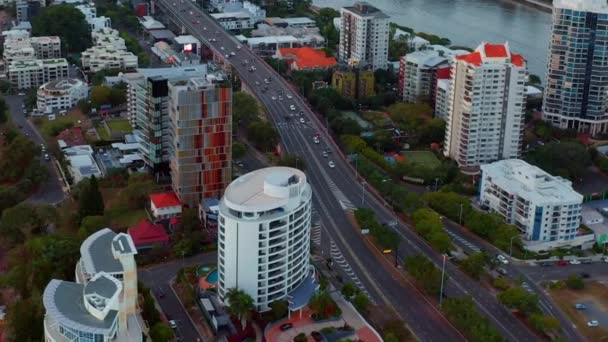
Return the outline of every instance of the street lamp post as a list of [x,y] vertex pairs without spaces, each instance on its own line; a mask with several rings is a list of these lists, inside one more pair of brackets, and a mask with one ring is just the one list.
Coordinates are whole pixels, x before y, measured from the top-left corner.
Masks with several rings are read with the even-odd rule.
[[510,243],[510,251],[509,255],[510,259],[512,259],[512,255],[513,243],[513,239],[517,237],[517,235],[512,237],[511,236]]
[[442,273],[441,280],[440,293],[439,304],[441,308],[443,297],[444,282],[445,270],[446,260],[446,256],[444,253],[443,256]]
[[364,205],[365,191],[365,186],[366,182],[364,181],[362,181],[361,184],[362,189],[362,193],[361,202],[362,206]]
[[459,220],[459,225],[462,225],[462,219],[463,207],[463,203],[460,204]]

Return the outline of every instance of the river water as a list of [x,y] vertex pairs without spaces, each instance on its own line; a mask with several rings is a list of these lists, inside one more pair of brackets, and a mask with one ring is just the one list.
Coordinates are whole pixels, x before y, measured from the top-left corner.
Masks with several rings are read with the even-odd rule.
[[[526,5],[505,0],[367,0],[367,2],[377,7],[390,16],[392,21],[400,25],[410,27],[417,32],[426,32],[451,39],[453,45],[462,45],[474,48],[481,42],[503,43],[508,41],[512,51],[522,54],[527,59],[529,72],[540,76],[544,78],[548,48],[551,19],[551,14]],[[313,4],[322,7],[331,7],[336,9],[354,4],[355,0],[313,0]]]

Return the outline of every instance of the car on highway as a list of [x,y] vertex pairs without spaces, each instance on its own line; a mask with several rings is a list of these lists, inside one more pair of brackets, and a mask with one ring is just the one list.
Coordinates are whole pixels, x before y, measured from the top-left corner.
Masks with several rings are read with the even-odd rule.
[[211,37],[210,42],[215,42],[218,40],[214,38],[212,38]]
[[599,322],[596,320],[590,320],[592,321],[588,321],[587,324],[588,327],[597,327],[599,326]]
[[226,49],[222,46],[221,45],[220,50],[224,51],[222,50],[224,50]]
[[508,273],[506,269],[502,268],[497,268],[497,272],[499,272],[501,274],[506,275]]
[[578,310],[584,310],[586,309],[586,305],[581,303],[575,303],[575,308]]
[[178,325],[177,327],[177,322],[174,320],[169,320],[169,326],[173,329],[177,329]]
[[281,102],[283,99],[284,98],[280,95],[279,94],[278,98]]
[[544,262],[540,263],[540,266],[543,267],[548,267],[552,266],[552,263],[548,262]]
[[190,11],[189,13],[190,15],[194,15],[193,11]]
[[326,158],[328,157],[328,153],[324,151],[323,150],[322,155],[325,159]]
[[300,123],[304,124],[305,123],[305,119],[304,118],[300,118],[299,122],[300,120]]
[[335,165],[333,161],[329,161],[328,165],[329,165],[330,168],[335,168]]
[[235,56],[237,54],[233,51],[231,52],[230,53],[231,56]]
[[286,96],[288,99],[292,99],[294,97],[290,94],[286,94]]
[[504,264],[508,264],[509,262],[507,258],[503,255],[497,255],[497,257],[496,257],[498,261]]
[[165,297],[165,293],[161,287],[158,287],[156,290],[156,294],[157,294],[159,298],[163,298]]
[[259,86],[260,85],[259,81],[255,81],[255,84]]
[[237,45],[236,48],[238,50],[239,50],[243,47],[241,45]]
[[273,101],[277,99],[275,96],[272,96],[271,98]]
[[208,29],[206,27],[202,27],[204,28],[202,29],[206,31]]
[[571,261],[570,259],[570,264],[574,265],[578,265],[582,263],[580,261],[576,259],[572,259]]
[[316,135],[314,138],[313,136],[313,141],[315,144],[319,144],[320,141],[318,137]]
[[49,161],[51,160],[49,154],[47,153],[44,154],[44,159],[45,161]]
[[224,56],[228,59],[231,57],[229,56],[231,55],[227,54]]
[[557,265],[560,266],[567,266],[569,264],[568,261],[564,260],[561,260],[557,262]]
[[591,275],[590,274],[586,272],[582,272],[581,274],[580,272],[580,277],[584,279],[587,279],[591,277]]
[[293,111],[297,110],[296,109],[295,105],[290,105],[290,109]]
[[280,326],[280,330],[282,331],[286,331],[292,328],[293,326],[293,324],[291,323],[285,323]]

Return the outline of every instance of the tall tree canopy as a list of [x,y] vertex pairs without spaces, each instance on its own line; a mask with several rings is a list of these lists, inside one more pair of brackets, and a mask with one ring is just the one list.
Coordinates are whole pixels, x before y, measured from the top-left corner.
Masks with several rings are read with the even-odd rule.
[[80,53],[92,45],[91,36],[88,24],[81,11],[70,5],[63,4],[45,7],[39,15],[35,16],[32,23],[32,36],[59,36],[62,40],[62,46],[69,52]]

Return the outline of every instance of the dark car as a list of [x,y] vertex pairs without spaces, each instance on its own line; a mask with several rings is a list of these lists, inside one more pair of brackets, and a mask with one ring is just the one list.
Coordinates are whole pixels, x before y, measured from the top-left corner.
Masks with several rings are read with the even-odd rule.
[[549,262],[543,262],[539,265],[542,267],[549,267],[553,265]]
[[280,326],[280,330],[283,331],[285,331],[290,329],[294,326],[293,325],[292,323],[285,323]]
[[313,341],[321,342],[319,341],[324,341],[324,339],[321,333],[317,331],[313,331],[312,333],[311,331],[311,337],[315,340]]
[[162,288],[158,287],[156,291],[157,295],[159,298],[163,298],[165,297],[165,293]]
[[580,277],[586,279],[591,277],[591,275],[589,273],[583,272],[581,274],[580,272]]

